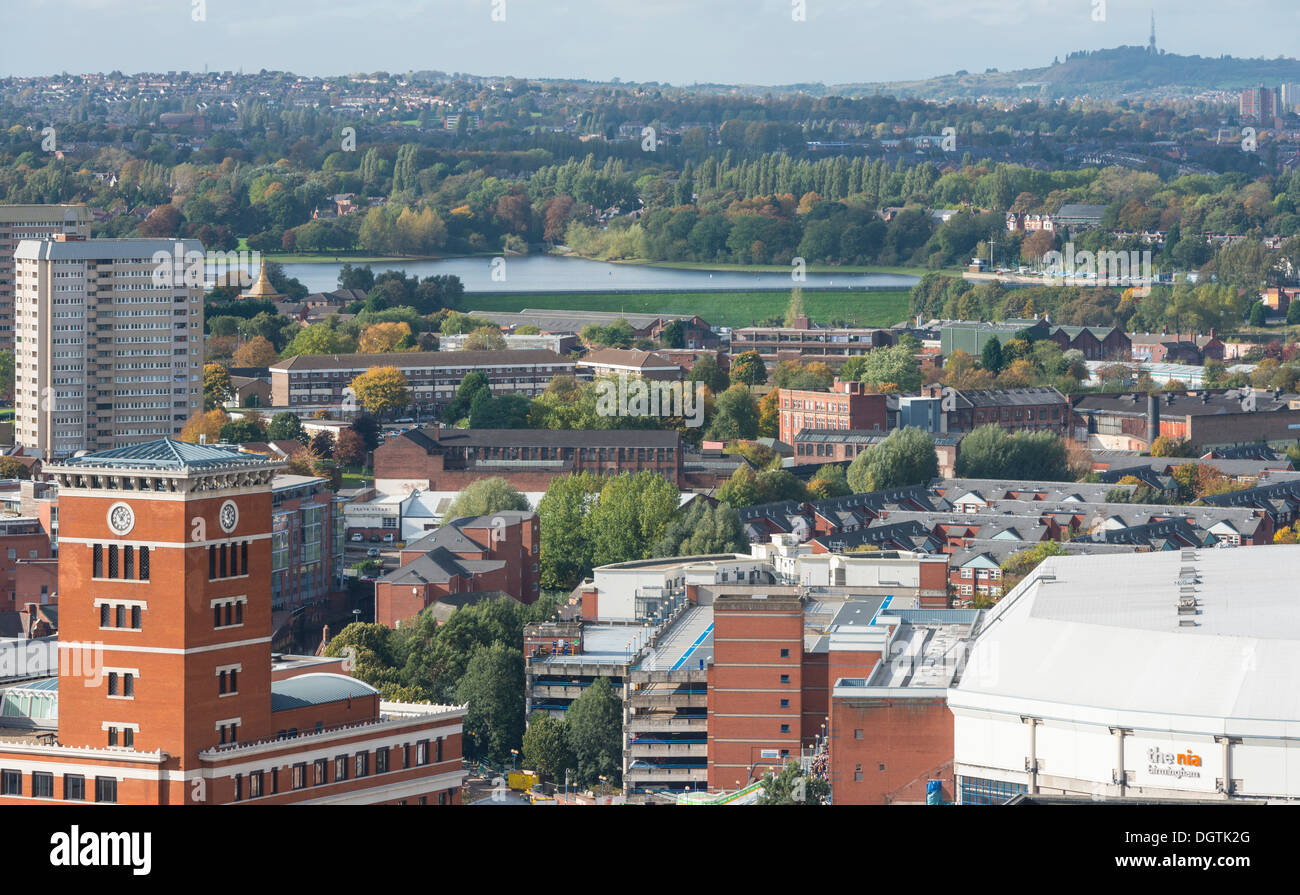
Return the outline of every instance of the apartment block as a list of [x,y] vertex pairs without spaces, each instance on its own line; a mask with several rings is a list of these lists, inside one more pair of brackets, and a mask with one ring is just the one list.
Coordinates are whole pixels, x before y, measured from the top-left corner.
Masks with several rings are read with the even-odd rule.
[[0,348],[14,348],[14,251],[20,241],[28,239],[47,239],[62,235],[89,237],[91,217],[89,209],[83,205],[1,205],[0,210]]
[[462,379],[472,371],[486,375],[493,394],[518,394],[529,398],[539,395],[556,375],[575,375],[575,362],[550,350],[508,350],[403,352],[389,354],[301,355],[278,362],[270,367],[272,402],[276,408],[337,407],[343,404],[352,380],[374,367],[391,366],[401,371],[407,380],[414,404],[423,409],[450,403]]
[[181,259],[204,248],[195,240],[139,239],[91,239],[63,236],[44,240],[22,240],[15,251],[15,440],[27,453],[55,459],[178,435],[186,420],[202,407],[203,325],[203,284],[186,285],[182,261],[161,265],[155,258]]

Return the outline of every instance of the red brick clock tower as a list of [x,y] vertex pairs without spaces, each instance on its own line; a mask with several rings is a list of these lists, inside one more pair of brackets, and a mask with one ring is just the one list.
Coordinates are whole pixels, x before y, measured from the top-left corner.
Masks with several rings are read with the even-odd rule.
[[[271,681],[270,534],[271,478],[283,464],[258,456],[167,439],[72,459],[52,470],[60,489],[60,631],[63,648],[59,686],[59,742],[66,746],[125,746],[140,751],[163,750],[173,771],[195,768],[199,752],[223,743],[261,738],[272,733],[268,695]],[[103,644],[97,652],[75,644]]]

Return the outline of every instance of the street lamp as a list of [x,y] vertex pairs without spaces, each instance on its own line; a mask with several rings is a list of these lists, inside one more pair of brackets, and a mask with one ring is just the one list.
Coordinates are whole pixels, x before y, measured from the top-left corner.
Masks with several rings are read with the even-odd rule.
[[511,749],[512,759],[512,770],[518,770],[517,766],[518,756],[519,754],[517,749]]

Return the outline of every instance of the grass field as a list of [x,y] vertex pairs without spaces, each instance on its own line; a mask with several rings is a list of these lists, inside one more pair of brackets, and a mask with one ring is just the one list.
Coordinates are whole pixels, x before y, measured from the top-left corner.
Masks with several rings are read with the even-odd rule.
[[[826,274],[864,274],[868,273],[887,274],[921,277],[928,273],[935,272],[953,276],[960,276],[963,268],[955,267],[932,270],[926,268],[898,266],[810,264],[806,267],[807,273]],[[767,272],[786,273],[790,271],[790,265],[729,264],[710,262],[659,262],[627,262],[649,267],[675,269],[743,272]]]
[[[783,315],[789,303],[789,293],[782,291],[761,291],[709,292],[550,293],[466,294],[462,301],[464,311],[518,312],[525,308],[640,313],[697,314],[713,325],[734,327],[747,326],[766,317]],[[842,317],[862,326],[889,326],[905,318],[908,313],[908,290],[854,291],[804,291],[803,298],[805,310],[817,322],[827,322],[833,317]]]

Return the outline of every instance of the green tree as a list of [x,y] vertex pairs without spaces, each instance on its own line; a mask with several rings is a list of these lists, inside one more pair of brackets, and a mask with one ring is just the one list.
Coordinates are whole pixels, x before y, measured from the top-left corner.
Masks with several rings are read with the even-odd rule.
[[203,378],[204,410],[211,410],[219,408],[233,395],[233,390],[230,375],[224,366],[214,363],[209,363],[204,366]]
[[566,771],[575,768],[576,761],[569,743],[570,735],[567,721],[562,718],[554,718],[543,712],[536,712],[530,720],[523,738],[522,758],[524,767],[534,770],[545,779],[562,779]]
[[738,384],[727,389],[716,399],[713,416],[705,435],[705,439],[727,441],[738,439],[752,439],[757,437],[759,412],[757,403],[747,386]]
[[766,367],[759,353],[751,350],[736,355],[732,360],[730,371],[730,378],[733,383],[741,383],[752,386],[766,383],[767,379]]
[[290,412],[283,412],[274,415],[266,428],[266,437],[272,441],[303,439],[304,430],[298,417]]
[[715,355],[711,354],[704,354],[697,359],[688,374],[687,381],[692,382],[703,382],[710,392],[716,395],[721,393],[729,387],[730,379],[728,375],[720,366]]
[[539,567],[541,587],[548,589],[570,589],[592,568],[592,545],[587,536],[587,518],[601,488],[601,477],[585,472],[554,477],[538,506],[540,525],[540,552]]
[[602,677],[595,680],[566,710],[570,746],[576,761],[577,779],[581,785],[592,786],[600,776],[605,776],[612,785],[621,783],[622,743],[622,717],[621,700],[608,679]]
[[776,774],[769,770],[762,778],[762,791],[757,800],[758,805],[824,805],[830,794],[829,782],[822,778],[811,776],[805,776],[799,763],[791,760]]
[[717,492],[717,499],[734,507],[745,507],[757,505],[765,502],[765,493],[756,473],[747,463],[739,466]]
[[469,757],[505,761],[509,759],[511,750],[521,747],[524,724],[524,664],[521,650],[498,641],[481,647],[474,652],[456,688],[456,700],[468,706],[464,722],[464,752]]
[[509,394],[493,396],[488,388],[478,391],[471,401],[469,415],[469,427],[476,429],[511,429],[526,428],[532,405],[529,399],[521,395]]
[[1009,432],[994,424],[976,428],[962,440],[955,466],[956,476],[975,478],[999,478],[1011,476],[1028,480],[1070,481],[1074,478],[1069,465],[1068,450],[1063,440],[1049,432]]
[[1004,362],[1001,341],[994,335],[986,342],[981,350],[981,367],[995,375],[1001,371]]
[[922,380],[919,362],[907,346],[898,345],[885,348],[876,348],[864,355],[858,369],[858,379],[881,389],[892,383],[899,392],[915,391],[920,388]]
[[925,483],[938,476],[938,462],[933,440],[930,434],[914,426],[893,430],[883,442],[858,455],[848,469],[846,478],[855,494]]
[[802,291],[801,287],[794,287],[791,291],[790,299],[785,314],[783,323],[785,327],[794,327],[798,319],[806,316],[803,300]]
[[490,395],[489,383],[485,374],[477,371],[472,371],[464,376],[460,383],[454,396],[442,413],[442,419],[447,422],[453,423],[468,416],[474,399],[480,391],[487,390]]
[[653,547],[663,536],[678,506],[679,493],[675,485],[656,473],[645,471],[633,474],[623,473],[606,479],[601,489],[599,499],[586,518],[586,535],[591,541],[593,566],[649,558]]
[[809,482],[808,487],[809,495],[814,499],[824,499],[849,495],[853,492],[847,481],[846,469],[844,465],[828,463],[820,466]]
[[500,477],[489,477],[475,480],[461,491],[443,515],[447,519],[466,517],[481,516],[503,511],[526,511],[530,509],[527,499],[505,479]]
[[749,543],[738,513],[726,502],[713,506],[703,500],[697,500],[674,518],[652,551],[653,557],[705,555],[727,553],[748,553]]
[[238,444],[264,440],[266,436],[266,429],[255,420],[247,418],[232,420],[222,425],[219,437],[221,441],[231,444]]
[[286,359],[301,355],[338,354],[350,352],[354,346],[344,333],[326,323],[317,323],[299,330],[282,352],[282,358]]
[[1251,307],[1249,314],[1249,322],[1251,326],[1258,327],[1264,327],[1266,324],[1266,311],[1263,302],[1256,302]]

